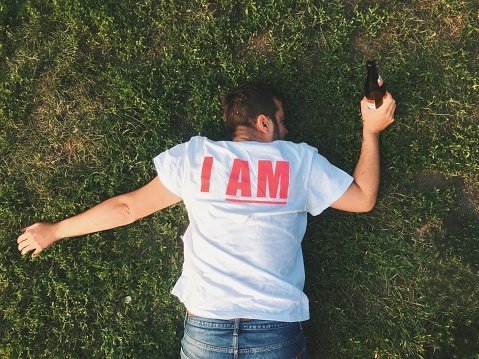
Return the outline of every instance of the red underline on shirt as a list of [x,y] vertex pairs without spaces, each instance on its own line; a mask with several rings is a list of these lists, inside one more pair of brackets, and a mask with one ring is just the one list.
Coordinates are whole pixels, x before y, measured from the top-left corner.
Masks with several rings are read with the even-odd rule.
[[226,201],[233,202],[243,203],[258,204],[271,204],[280,205],[287,204],[287,202],[285,201],[273,201],[263,200],[265,201],[255,200],[237,199],[229,198],[225,198]]

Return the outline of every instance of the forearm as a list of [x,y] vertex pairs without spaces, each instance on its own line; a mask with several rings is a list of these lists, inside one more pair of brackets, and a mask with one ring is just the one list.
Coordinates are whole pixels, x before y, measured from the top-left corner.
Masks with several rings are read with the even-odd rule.
[[352,212],[367,212],[373,209],[376,202],[378,191],[380,175],[380,161],[379,134],[394,121],[395,102],[391,95],[387,93],[382,106],[375,110],[369,110],[366,97],[361,102],[361,111],[363,123],[363,138],[361,150],[358,162],[353,173],[354,180],[344,194],[331,205],[331,207],[341,210]]
[[17,238],[18,248],[22,253],[22,255],[33,251],[32,255],[37,256],[42,251],[61,239],[69,237],[73,237],[114,228],[132,223],[136,220],[149,215],[159,210],[179,202],[182,199],[169,191],[161,182],[158,176],[146,185],[134,191],[111,198],[80,214],[66,219],[57,223],[39,222],[27,227],[23,229],[24,233]]
[[380,175],[380,161],[379,138],[379,133],[376,134],[371,132],[363,131],[363,138],[360,156],[357,164],[353,173],[354,180],[360,189],[364,197],[364,203],[366,207],[371,209],[375,206],[378,191]]
[[104,201],[90,209],[82,213],[66,219],[54,224],[55,241],[59,240],[63,238],[79,236],[109,229],[129,224],[135,220],[131,213],[127,204],[124,200],[122,194]]

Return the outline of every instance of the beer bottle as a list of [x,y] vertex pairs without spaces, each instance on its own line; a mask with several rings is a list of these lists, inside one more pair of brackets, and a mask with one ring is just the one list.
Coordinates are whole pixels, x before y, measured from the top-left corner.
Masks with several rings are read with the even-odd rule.
[[364,89],[366,97],[368,101],[368,106],[370,109],[374,109],[378,108],[382,105],[384,96],[386,95],[386,90],[384,82],[380,75],[378,73],[375,61],[373,60],[369,60],[366,65],[367,71],[367,75]]

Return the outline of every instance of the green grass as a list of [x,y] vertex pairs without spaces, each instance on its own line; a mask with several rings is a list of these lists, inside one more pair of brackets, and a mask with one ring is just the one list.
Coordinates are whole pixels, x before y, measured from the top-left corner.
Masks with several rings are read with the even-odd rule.
[[307,275],[306,292],[310,298],[312,319],[305,325],[311,358],[479,358],[479,79],[479,5],[474,0],[378,1],[192,1],[25,1],[0,2],[0,357],[6,358],[178,358],[184,308],[169,292],[182,269],[181,234],[188,220],[183,206],[177,206],[125,228],[64,241],[33,260],[19,255],[15,242],[21,228],[38,220],[56,221],[84,210],[106,198],[140,187],[155,175],[151,159],[162,150],[198,134],[221,139],[222,127],[218,94],[248,79],[268,79],[284,94],[291,140],[308,142],[343,169],[351,172],[358,157],[361,138],[359,108],[366,58],[376,58],[389,89],[397,100],[396,123],[382,135],[382,181],[378,205],[372,213],[356,215],[329,210],[310,221],[304,244]]

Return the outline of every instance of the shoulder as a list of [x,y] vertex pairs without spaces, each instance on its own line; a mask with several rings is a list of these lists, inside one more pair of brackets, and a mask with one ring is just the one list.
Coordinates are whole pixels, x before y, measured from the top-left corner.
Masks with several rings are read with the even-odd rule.
[[314,147],[308,144],[303,142],[299,143],[288,141],[281,140],[279,141],[275,141],[278,145],[280,148],[300,153],[305,154],[317,154],[318,152],[317,148]]
[[188,141],[181,143],[175,145],[169,148],[167,151],[174,152],[183,152],[196,148],[203,146],[204,146],[205,142],[209,141],[206,137],[198,136],[193,136],[195,137],[191,137]]

